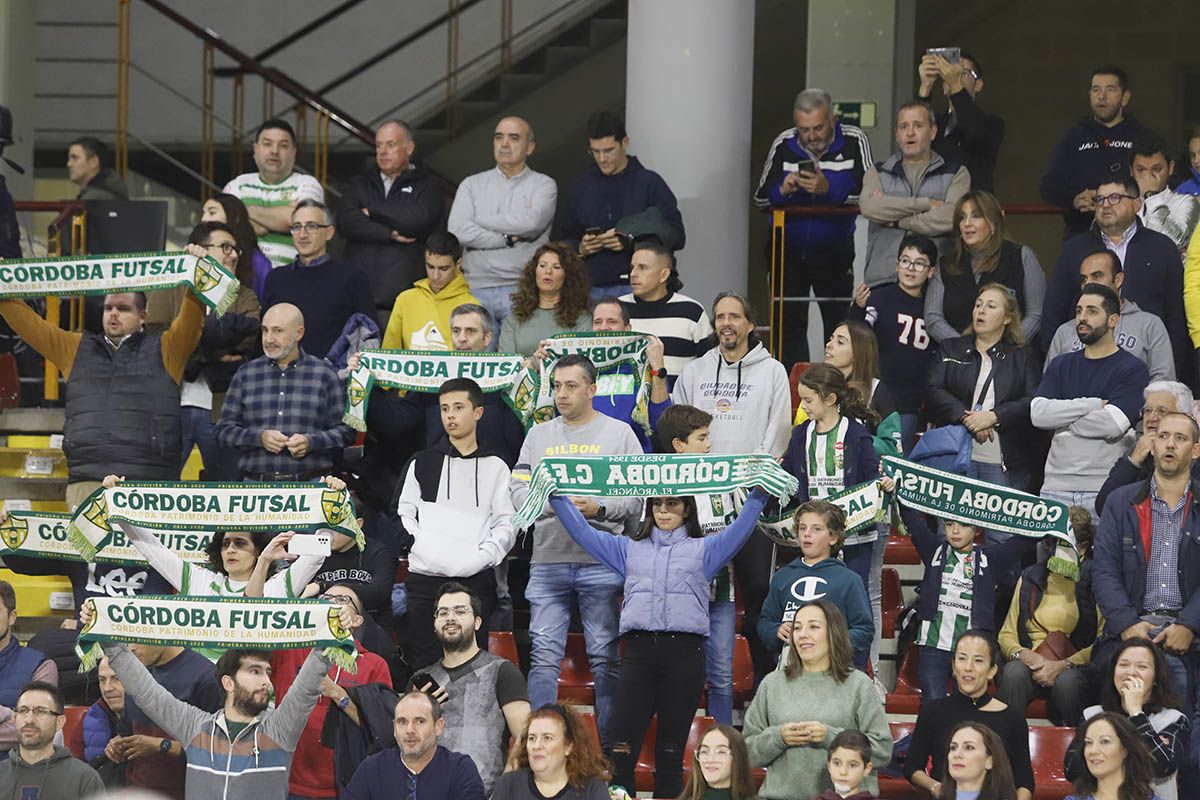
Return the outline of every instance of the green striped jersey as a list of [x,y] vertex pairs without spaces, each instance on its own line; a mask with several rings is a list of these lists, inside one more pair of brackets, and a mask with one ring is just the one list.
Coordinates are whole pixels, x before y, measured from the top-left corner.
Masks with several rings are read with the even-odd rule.
[[[314,177],[293,171],[289,177],[279,183],[271,184],[265,182],[257,172],[239,175],[227,183],[223,191],[238,196],[248,208],[257,207],[276,208],[306,199],[324,202],[324,189]],[[290,234],[271,232],[259,236],[259,248],[275,267],[293,263],[297,254]]]
[[957,637],[971,627],[971,610],[973,601],[974,551],[964,554],[947,547],[942,573],[942,579],[936,614],[932,620],[922,621],[918,634],[916,644],[950,652]]

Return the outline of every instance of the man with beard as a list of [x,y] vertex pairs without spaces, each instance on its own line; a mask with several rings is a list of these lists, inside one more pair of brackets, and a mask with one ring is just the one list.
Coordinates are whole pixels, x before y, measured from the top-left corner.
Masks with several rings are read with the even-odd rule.
[[[175,697],[169,689],[162,687],[123,642],[104,643],[104,655],[125,687],[127,700],[134,701],[146,716],[182,745],[187,762],[185,797],[220,797],[226,800],[260,800],[285,796],[293,753],[305,723],[320,696],[322,681],[332,662],[316,649],[310,652],[284,699],[274,708],[268,708],[272,690],[270,650],[227,650],[216,663],[216,676],[224,692],[223,708],[212,714]],[[342,606],[338,623],[351,629],[355,619],[350,607]],[[80,611],[80,625],[86,627],[93,619],[94,611],[88,606]]]
[[[428,668],[427,673],[440,689],[436,695],[442,706],[444,729],[439,739],[446,748],[470,756],[479,771],[486,792],[490,793],[493,783],[504,769],[506,736],[519,737],[525,727],[530,710],[524,677],[513,663],[479,648],[475,634],[482,624],[480,599],[460,583],[448,582],[439,588],[434,619],[434,629],[443,650],[443,658]],[[432,684],[413,687],[423,691],[433,691]]]
[[84,798],[103,795],[104,787],[100,777],[93,768],[74,758],[69,748],[54,744],[55,735],[65,727],[64,699],[55,685],[43,682],[30,682],[20,693],[13,713],[18,733],[18,745],[0,765],[0,796],[49,800],[53,798]]
[[439,745],[438,740],[446,726],[439,705],[430,695],[414,690],[402,696],[396,705],[393,718],[397,748],[390,748],[366,758],[359,767],[349,785],[339,796],[344,800],[392,800],[396,798],[416,798],[419,783],[421,800],[483,800],[486,796],[477,769],[469,757]]
[[1059,356],[1048,366],[1029,410],[1034,426],[1054,432],[1046,466],[1042,497],[1084,507],[1096,518],[1095,499],[1107,475],[1107,467],[1132,447],[1132,429],[1141,413],[1142,394],[1149,381],[1147,365],[1116,344],[1112,333],[1120,318],[1120,298],[1109,286],[1089,283],[1083,287],[1076,308],[1076,332],[1084,348]]

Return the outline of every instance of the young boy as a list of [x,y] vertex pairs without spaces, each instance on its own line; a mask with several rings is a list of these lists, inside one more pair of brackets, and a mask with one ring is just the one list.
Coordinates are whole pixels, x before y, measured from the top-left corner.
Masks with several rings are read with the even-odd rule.
[[865,587],[859,576],[836,557],[841,547],[845,529],[845,514],[841,508],[826,500],[810,500],[798,506],[792,522],[802,555],[779,569],[771,579],[770,588],[757,625],[757,632],[764,645],[777,653],[790,638],[793,614],[802,602],[824,598],[835,604],[844,613],[855,653],[854,664],[864,670],[874,636],[874,626],[871,608]]
[[896,268],[897,282],[872,289],[865,284],[859,286],[846,318],[863,320],[874,329],[878,341],[880,377],[890,392],[900,415],[903,452],[907,454],[914,446],[928,373],[935,348],[924,326],[925,287],[938,263],[937,245],[928,236],[908,233],[901,242]]
[[[720,571],[710,587],[710,633],[706,645],[708,714],[722,724],[732,724],[733,696],[732,662],[736,633],[736,618],[734,598],[733,566],[731,562]],[[689,405],[674,405],[664,410],[655,429],[661,444],[668,452],[683,454],[708,454],[710,450],[709,428],[713,418],[709,413]],[[723,531],[736,517],[735,501],[731,494],[696,496],[700,526],[706,536]]]
[[827,766],[833,787],[816,796],[811,800],[875,800],[875,795],[861,789],[864,780],[872,771],[870,740],[860,730],[846,729],[835,736],[828,749]]

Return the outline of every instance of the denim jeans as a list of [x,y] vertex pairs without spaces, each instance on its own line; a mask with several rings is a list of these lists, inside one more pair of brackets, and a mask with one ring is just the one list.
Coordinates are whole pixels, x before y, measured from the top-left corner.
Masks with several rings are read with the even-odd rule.
[[707,713],[721,724],[732,725],[733,693],[733,671],[732,667],[736,629],[735,602],[713,602],[709,604],[710,632],[705,647],[707,682]]
[[605,286],[593,286],[590,291],[590,299],[593,304],[604,298],[616,298],[631,292],[630,284],[626,282]]
[[[193,445],[199,446],[203,463],[207,472],[217,469],[220,459],[220,449],[215,437],[211,410],[192,406],[182,406],[180,418],[182,435],[182,441],[180,469],[181,473],[190,455]],[[206,476],[210,481],[215,477]]]
[[1098,492],[1084,491],[1063,491],[1043,489],[1040,496],[1043,498],[1057,500],[1068,505],[1078,505],[1084,507],[1090,514],[1094,525],[1099,525],[1099,519],[1095,507],[1095,503]]
[[843,562],[860,577],[867,592],[872,609],[873,620],[875,629],[871,647],[867,653],[855,653],[854,663],[857,668],[864,671],[868,662],[878,662],[878,643],[881,637],[882,623],[881,596],[881,572],[887,539],[886,534],[881,532],[876,541],[842,547]]
[[595,713],[602,743],[607,745],[611,740],[611,724],[619,665],[619,596],[623,590],[624,580],[604,566],[597,564],[562,563],[533,563],[525,595],[530,604],[531,666],[528,677],[528,697],[532,709],[556,702],[561,661],[564,655],[573,602],[577,602],[583,627],[589,665],[595,681]]
[[921,690],[922,703],[947,696],[948,692],[947,686],[952,674],[952,653],[932,647],[919,646],[918,682]]
[[471,294],[494,316],[494,346],[499,337],[500,326],[503,321],[511,312],[511,294],[516,288],[515,284],[490,287],[471,288]]

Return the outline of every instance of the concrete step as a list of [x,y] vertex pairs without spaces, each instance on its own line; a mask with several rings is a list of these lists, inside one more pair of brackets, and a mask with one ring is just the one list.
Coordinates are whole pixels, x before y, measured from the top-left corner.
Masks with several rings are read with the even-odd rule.
[[62,432],[65,422],[65,410],[61,408],[14,408],[0,411],[0,432],[9,434],[28,433],[38,433],[49,434]]

